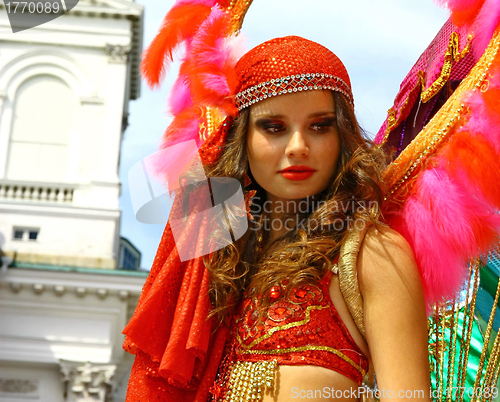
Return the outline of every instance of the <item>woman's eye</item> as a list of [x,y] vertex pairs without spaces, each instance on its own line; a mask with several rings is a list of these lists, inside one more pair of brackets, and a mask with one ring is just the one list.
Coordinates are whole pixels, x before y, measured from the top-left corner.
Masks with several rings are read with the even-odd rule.
[[264,130],[269,133],[275,134],[284,131],[284,126],[276,124],[272,124],[264,127]]
[[280,123],[268,122],[264,122],[256,125],[264,132],[270,134],[278,134],[284,132],[286,129],[284,125]]
[[315,123],[311,125],[312,130],[316,131],[317,132],[325,132],[330,130],[334,125],[334,121],[333,119],[329,119],[329,120],[318,122]]

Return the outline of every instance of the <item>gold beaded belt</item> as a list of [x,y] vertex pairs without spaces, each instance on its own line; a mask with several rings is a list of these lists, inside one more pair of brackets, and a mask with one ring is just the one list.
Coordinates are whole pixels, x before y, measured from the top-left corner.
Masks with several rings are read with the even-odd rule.
[[274,390],[275,381],[278,365],[276,360],[271,361],[255,362],[232,362],[226,399],[227,402],[253,401],[258,402],[263,400],[263,393],[267,390]]

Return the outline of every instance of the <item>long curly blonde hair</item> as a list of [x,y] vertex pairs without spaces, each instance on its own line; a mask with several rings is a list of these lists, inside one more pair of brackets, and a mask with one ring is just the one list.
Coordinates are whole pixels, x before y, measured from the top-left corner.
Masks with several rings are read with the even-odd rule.
[[[255,181],[245,189],[258,191],[252,200],[252,210],[255,220],[250,220],[248,233],[236,242],[217,251],[204,259],[211,276],[210,297],[214,308],[211,314],[216,314],[223,321],[232,314],[244,295],[248,297],[259,296],[260,306],[264,311],[271,301],[269,294],[271,289],[276,287],[288,291],[303,283],[319,281],[329,268],[332,260],[336,257],[352,223],[378,223],[378,212],[384,195],[380,175],[385,165],[385,157],[381,150],[370,141],[358,124],[352,107],[340,93],[332,92],[335,103],[337,128],[340,140],[340,153],[337,172],[326,189],[308,200],[309,208],[300,214],[296,227],[272,242],[268,241],[269,232],[262,228],[267,214],[262,210],[267,194]],[[242,111],[231,127],[225,147],[219,160],[207,168],[207,176],[212,177],[231,177],[239,180],[243,187],[245,174],[249,175],[246,143],[249,121],[249,108]]]

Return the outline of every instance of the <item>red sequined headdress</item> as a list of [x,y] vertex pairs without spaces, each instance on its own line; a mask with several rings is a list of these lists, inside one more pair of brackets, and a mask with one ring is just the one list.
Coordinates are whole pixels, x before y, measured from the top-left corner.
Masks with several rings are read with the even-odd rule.
[[310,90],[318,90],[327,89],[341,92],[353,105],[353,99],[349,77],[346,69],[338,57],[322,45],[297,36],[290,36],[270,40],[254,48],[241,58],[236,67],[238,78],[238,84],[235,102],[239,110],[265,99],[284,94]]
[[[245,9],[235,1],[228,5],[215,0],[180,1],[167,15],[164,26],[145,54],[142,64],[143,75],[150,85],[158,84],[173,50],[184,41],[186,54],[170,99],[171,109],[175,117],[165,134],[161,147],[165,148],[189,140],[195,140],[203,164],[211,164],[218,160],[223,149],[231,122],[241,109],[271,97],[300,91],[328,89],[342,93],[352,105],[353,101],[348,74],[342,62],[328,49],[314,42],[295,36],[273,39],[258,46],[246,54],[236,63],[234,38],[228,35],[239,26],[234,16],[237,9],[242,19]],[[207,317],[211,307],[208,295],[209,277],[201,257],[182,262],[168,222],[136,310],[125,330],[124,348],[136,356],[130,379],[127,402],[160,400],[167,401],[206,401],[217,371],[228,329],[221,327],[215,330],[215,322]],[[158,174],[168,179],[179,177],[195,155],[189,154],[175,160],[158,160],[156,168]],[[182,234],[193,244],[203,244],[208,234],[195,227],[187,227]],[[174,203],[172,214],[181,214]]]

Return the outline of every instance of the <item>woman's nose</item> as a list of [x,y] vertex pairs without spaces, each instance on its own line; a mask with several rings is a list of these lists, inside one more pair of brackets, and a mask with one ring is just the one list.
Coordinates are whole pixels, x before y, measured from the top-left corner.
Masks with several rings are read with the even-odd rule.
[[309,147],[306,139],[300,130],[297,130],[293,132],[287,145],[286,153],[288,156],[303,157],[307,157],[309,154]]

